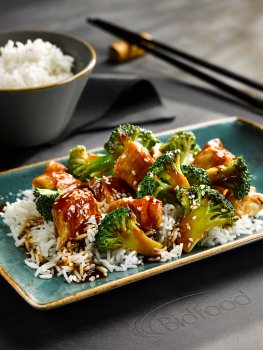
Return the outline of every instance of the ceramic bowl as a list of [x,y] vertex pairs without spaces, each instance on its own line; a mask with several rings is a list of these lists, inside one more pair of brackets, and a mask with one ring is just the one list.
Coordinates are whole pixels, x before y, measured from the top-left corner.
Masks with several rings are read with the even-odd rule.
[[17,31],[0,33],[0,47],[4,46],[8,40],[18,41],[24,43],[29,39],[33,40],[39,38],[44,41],[48,41],[60,48],[63,53],[74,57],[73,76],[65,80],[47,85],[33,88],[13,89],[8,90],[0,89],[0,119],[1,123],[0,134],[0,144],[9,147],[28,147],[40,145],[50,142],[60,135],[65,129],[71,120],[74,110],[95,64],[96,60],[96,54],[92,46],[85,41],[67,34],[37,30]]

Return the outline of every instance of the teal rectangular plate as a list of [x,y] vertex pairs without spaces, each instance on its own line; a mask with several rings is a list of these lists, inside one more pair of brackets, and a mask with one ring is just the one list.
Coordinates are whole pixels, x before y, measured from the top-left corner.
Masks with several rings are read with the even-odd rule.
[[[228,243],[210,248],[197,248],[190,254],[185,254],[179,259],[163,263],[147,263],[135,269],[129,269],[124,272],[110,272],[108,277],[85,283],[77,284],[73,283],[69,284],[61,277],[57,277],[47,280],[34,277],[34,270],[27,267],[23,261],[25,257],[25,250],[21,248],[16,248],[13,239],[7,236],[9,229],[0,218],[0,273],[17,292],[32,306],[39,309],[48,309],[60,306],[113,289],[132,282],[214,255],[263,238],[263,232],[245,236]],[[177,129],[159,134],[160,139],[165,140],[177,130],[193,130],[201,147],[209,140],[215,138],[220,138],[226,148],[236,155],[242,154],[246,160],[253,176],[252,184],[257,187],[257,192],[263,192],[263,174],[262,170],[263,158],[263,128],[244,119],[233,117],[213,122],[196,124],[191,126]],[[16,195],[19,191],[31,188],[32,179],[44,172],[46,161],[0,173],[0,200],[12,202],[16,199]],[[59,160],[66,163],[66,157]]]

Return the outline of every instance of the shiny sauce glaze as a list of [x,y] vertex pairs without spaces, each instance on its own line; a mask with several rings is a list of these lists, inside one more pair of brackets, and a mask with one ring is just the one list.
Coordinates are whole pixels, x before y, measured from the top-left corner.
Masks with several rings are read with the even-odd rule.
[[55,171],[51,172],[47,172],[33,179],[32,184],[34,187],[41,188],[52,189],[50,190],[57,189],[63,190],[67,189],[67,190],[80,187],[82,186],[82,183],[78,180],[74,178],[71,174],[67,173],[64,171]]
[[113,211],[121,207],[128,207],[133,210],[136,216],[138,222],[143,230],[146,231],[159,228],[162,222],[162,201],[150,196],[145,197],[140,199],[126,198],[120,199],[111,203],[108,211]]
[[74,189],[65,192],[65,193],[58,197],[56,201],[53,206],[52,212],[54,221],[55,229],[58,234],[63,240],[63,245],[69,239],[76,237],[77,234],[83,233],[85,226],[93,214],[97,220],[100,215],[100,212],[98,208],[98,204],[92,193],[87,189]]
[[134,191],[128,186],[126,182],[119,178],[114,176],[110,176],[106,177],[94,179],[93,179],[87,182],[86,185],[91,191],[96,199],[99,201],[105,201],[109,203],[118,199],[124,196],[127,197],[134,195]]

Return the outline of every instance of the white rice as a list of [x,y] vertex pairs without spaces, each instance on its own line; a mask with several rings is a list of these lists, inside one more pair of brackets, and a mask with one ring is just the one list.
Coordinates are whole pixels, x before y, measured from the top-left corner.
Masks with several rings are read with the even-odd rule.
[[251,218],[247,215],[242,216],[229,230],[224,229],[217,227],[211,229],[202,240],[200,243],[201,246],[209,247],[213,246],[217,244],[224,244],[233,240],[242,235],[246,235],[259,232],[262,232],[263,228],[263,221],[262,219],[263,215],[263,211],[260,211],[255,218]]
[[46,42],[41,39],[37,39],[33,41],[29,40],[24,44],[20,42],[14,42],[10,39],[5,46],[0,48],[0,77],[1,75],[0,85],[0,89],[28,88],[43,86],[56,82],[64,80],[72,76],[72,69],[74,58],[68,55],[64,55],[60,48],[48,42]]
[[[36,209],[32,190],[27,190],[22,193],[24,197],[18,198],[13,204],[7,203],[1,215],[5,224],[10,227],[10,233],[7,234],[13,237],[16,247],[25,246],[28,252],[28,256],[25,260],[25,264],[29,267],[35,270],[35,277],[46,279],[51,279],[54,275],[63,276],[68,283],[75,282],[88,281],[92,282],[97,278],[102,276],[107,276],[108,272],[119,271],[125,271],[131,268],[137,268],[138,265],[143,264],[143,257],[134,251],[130,251],[122,248],[113,250],[108,250],[106,253],[100,254],[95,247],[95,238],[98,228],[95,217],[91,217],[88,223],[84,234],[78,237],[85,243],[74,250],[68,247],[58,250],[59,244],[59,238],[55,237],[54,226],[52,222],[47,223],[43,221],[30,229],[29,235],[20,236],[25,223],[28,218],[39,217],[39,214]],[[160,251],[158,256],[148,260],[163,262],[174,259],[178,259],[182,255],[183,244],[174,244],[178,234],[176,226],[176,220],[180,212],[179,208],[170,204],[166,204],[163,208],[163,217],[162,224],[157,234],[154,238],[163,244],[164,248]],[[249,218],[247,215],[238,220],[234,226],[228,231],[217,227],[209,231],[205,237],[200,243],[201,246],[210,247],[216,244],[223,244],[233,240],[241,235],[246,235],[255,233],[263,230],[263,220],[258,218],[263,215],[262,211],[257,218]]]

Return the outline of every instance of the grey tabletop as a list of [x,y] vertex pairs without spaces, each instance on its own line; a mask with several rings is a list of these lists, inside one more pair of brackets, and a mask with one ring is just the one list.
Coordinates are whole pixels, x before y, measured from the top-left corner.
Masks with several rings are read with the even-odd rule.
[[[42,312],[33,309],[0,277],[0,316],[0,349],[185,349],[257,349],[263,346],[262,328],[263,316],[263,286],[262,241],[178,269],[167,272],[58,309]],[[86,16],[98,16],[134,29],[151,33],[154,37],[256,79],[263,79],[261,60],[263,49],[261,33],[263,21],[263,1],[234,1],[190,0],[184,1],[164,0],[160,2],[156,0],[47,0],[43,1],[23,0],[1,0],[0,30],[23,28],[43,28],[76,34],[89,41],[95,48],[98,58],[95,73],[130,74],[146,78],[153,82],[170,114],[176,115],[176,119],[170,122],[149,124],[148,128],[156,132],[204,121],[238,115],[262,124],[262,117],[207,85],[148,55],[117,67],[107,62],[107,49],[113,38],[109,35],[85,23]],[[109,135],[109,130],[76,135],[54,146],[19,151],[16,155],[8,151],[1,157],[1,169],[13,167],[65,155],[70,147],[80,142],[89,147],[99,147]]]

